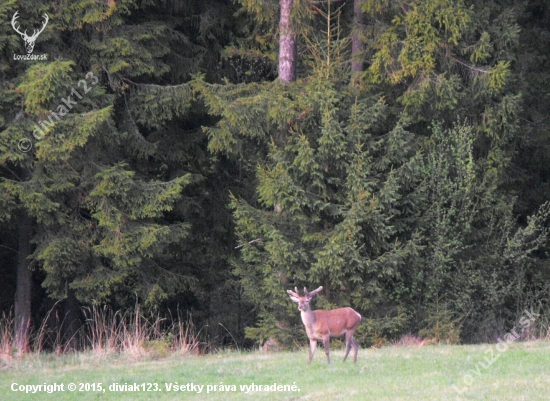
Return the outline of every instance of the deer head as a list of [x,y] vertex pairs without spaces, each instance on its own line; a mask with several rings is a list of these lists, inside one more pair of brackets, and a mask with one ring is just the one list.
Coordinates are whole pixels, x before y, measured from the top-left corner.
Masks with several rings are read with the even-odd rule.
[[34,33],[30,36],[27,35],[26,30],[23,32],[20,31],[20,24],[16,21],[19,16],[17,11],[13,16],[11,23],[12,27],[17,33],[21,35],[25,43],[25,47],[28,54],[32,53],[34,48],[35,42],[39,34],[43,32],[49,20],[48,14],[44,14],[44,18],[45,20],[41,29],[39,30],[34,30]]
[[312,292],[308,292],[306,287],[304,287],[304,296],[300,296],[297,287],[295,287],[295,292],[291,291],[292,290],[287,290],[288,295],[289,294],[292,301],[298,303],[298,307],[300,311],[305,311],[309,309],[309,303],[313,297],[324,288],[321,286]]

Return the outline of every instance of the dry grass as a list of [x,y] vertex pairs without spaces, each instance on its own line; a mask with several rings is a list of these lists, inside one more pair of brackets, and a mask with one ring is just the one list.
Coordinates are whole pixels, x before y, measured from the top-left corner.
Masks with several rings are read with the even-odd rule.
[[[63,338],[58,330],[47,325],[51,312],[46,317],[36,332],[31,333],[31,353],[38,356],[46,351],[61,355],[82,351],[91,355],[97,360],[103,359],[115,354],[119,354],[130,360],[153,359],[167,356],[169,353],[198,355],[205,352],[209,347],[205,344],[200,342],[194,327],[190,320],[185,321],[179,316],[169,320],[158,315],[145,316],[138,304],[135,309],[127,312],[114,311],[107,306],[103,307],[95,306],[83,308],[84,324],[69,338]],[[14,330],[14,319],[12,314],[3,314],[0,318],[0,369],[10,368],[21,356],[15,345]]]
[[422,347],[428,345],[429,345],[433,342],[429,339],[420,337],[421,336],[415,336],[411,334],[408,334],[401,337],[400,340],[393,344],[392,345],[392,346],[399,347]]
[[15,342],[14,333],[14,319],[11,314],[7,315],[3,312],[0,322],[0,367],[9,366],[14,362],[14,340]]
[[191,353],[197,354],[201,352],[200,342],[190,321],[184,322],[179,316],[167,326],[167,319],[152,315],[146,317],[137,304],[135,309],[126,313],[114,312],[108,307],[100,308],[96,306],[84,309],[86,323],[83,329],[86,339],[84,348],[89,348],[99,357],[116,353],[121,353],[135,360],[145,357],[153,358],[165,356],[169,352],[184,354]]
[[[40,357],[41,354],[68,355],[78,353],[99,362],[111,357],[134,361],[162,358],[174,354],[181,356],[189,354],[200,355],[213,352],[208,342],[199,342],[200,332],[196,331],[190,319],[184,319],[180,315],[168,319],[154,314],[145,315],[138,304],[134,309],[125,312],[115,311],[106,306],[102,307],[96,305],[82,309],[83,325],[69,338],[63,338],[56,327],[47,324],[53,309],[48,314],[40,326],[30,337],[30,354],[26,355],[27,360]],[[8,369],[16,365],[23,356],[16,347],[14,332],[15,321],[12,314],[3,314],[0,318],[0,369]],[[437,344],[435,340],[411,334],[401,336],[399,341],[390,344],[387,340],[381,340],[372,347],[378,349],[386,346],[416,348]],[[524,334],[519,340],[524,341],[543,340],[550,341],[550,319],[542,315]],[[261,351],[274,351],[282,349],[275,339],[268,339]]]

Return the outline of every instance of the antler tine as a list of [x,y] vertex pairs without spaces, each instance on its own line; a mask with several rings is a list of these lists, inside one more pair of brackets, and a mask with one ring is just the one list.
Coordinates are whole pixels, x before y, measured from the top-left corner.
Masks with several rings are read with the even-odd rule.
[[40,32],[42,32],[45,28],[49,20],[49,16],[45,13],[43,17],[45,18],[45,21],[42,28]]
[[39,34],[42,33],[46,26],[49,20],[49,18],[47,14],[46,13],[44,14],[45,22],[43,24],[42,28],[38,31],[34,30],[33,36],[31,37],[38,37]]
[[293,296],[296,297],[300,297],[299,293],[298,292],[297,287],[295,287],[295,292],[291,290],[287,290],[287,292],[288,294]]
[[[16,20],[19,18],[18,11],[16,11],[12,18],[12,19],[11,23],[13,28],[18,34],[23,35],[25,34],[19,30],[20,25]],[[17,27],[16,25],[17,23]]]

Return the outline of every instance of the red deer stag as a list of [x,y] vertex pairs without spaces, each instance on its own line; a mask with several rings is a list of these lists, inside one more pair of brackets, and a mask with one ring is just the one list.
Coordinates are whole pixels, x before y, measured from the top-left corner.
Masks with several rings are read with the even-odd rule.
[[314,296],[324,288],[322,286],[309,293],[304,286],[305,296],[300,296],[296,286],[294,291],[286,290],[292,301],[298,303],[298,307],[301,313],[302,322],[305,326],[310,343],[309,364],[310,364],[317,346],[317,340],[322,340],[323,342],[328,362],[330,365],[329,346],[330,337],[339,337],[345,334],[346,340],[346,351],[344,361],[345,361],[352,346],[354,349],[354,364],[357,360],[358,346],[353,337],[354,333],[359,325],[361,320],[361,315],[349,307],[330,310],[318,310],[312,311],[309,305],[309,303]]

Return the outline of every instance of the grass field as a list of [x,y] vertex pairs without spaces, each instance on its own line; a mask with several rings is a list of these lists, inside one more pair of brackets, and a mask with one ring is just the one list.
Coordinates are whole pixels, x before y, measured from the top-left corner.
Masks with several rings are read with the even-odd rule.
[[[52,355],[29,356],[0,372],[0,400],[40,400],[105,399],[110,400],[189,399],[342,400],[547,400],[550,396],[550,342],[545,342],[509,343],[507,349],[501,346],[499,351],[494,345],[456,346],[428,346],[416,348],[390,347],[379,349],[360,349],[357,365],[349,361],[342,363],[343,350],[331,351],[332,364],[328,366],[322,348],[318,349],[311,365],[307,366],[307,351],[268,353],[216,353],[204,356],[170,356],[161,359],[135,362],[125,358],[112,356],[99,359],[90,354],[76,354],[57,357]],[[44,391],[25,394],[25,385],[51,385],[55,383],[62,385],[64,390],[49,394]],[[120,386],[137,384],[141,391],[116,391],[115,383]],[[76,385],[76,391],[68,391],[69,382]],[[184,387],[185,391],[174,391],[176,385]],[[262,387],[250,388],[253,383]],[[288,387],[276,388],[274,384]]]

